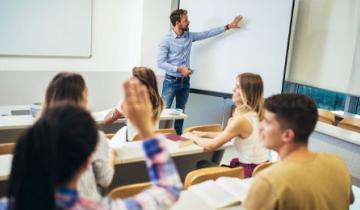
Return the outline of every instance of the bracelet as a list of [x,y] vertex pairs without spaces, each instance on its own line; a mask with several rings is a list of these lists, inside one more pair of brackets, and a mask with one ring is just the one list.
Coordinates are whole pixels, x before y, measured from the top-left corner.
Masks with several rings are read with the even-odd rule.
[[225,30],[229,30],[230,28],[229,29],[229,25],[228,23],[225,27]]

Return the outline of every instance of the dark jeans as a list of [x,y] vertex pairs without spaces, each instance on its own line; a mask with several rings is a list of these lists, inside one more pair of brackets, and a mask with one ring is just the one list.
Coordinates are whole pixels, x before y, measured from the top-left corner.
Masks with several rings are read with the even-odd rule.
[[[170,108],[175,97],[176,101],[176,108],[180,109],[185,110],[185,106],[188,99],[190,87],[190,77],[183,77],[179,78],[171,76],[166,74],[164,79],[162,93],[162,97],[165,102],[166,108]],[[183,120],[175,120],[175,124],[174,126],[177,134],[180,135],[182,134]]]

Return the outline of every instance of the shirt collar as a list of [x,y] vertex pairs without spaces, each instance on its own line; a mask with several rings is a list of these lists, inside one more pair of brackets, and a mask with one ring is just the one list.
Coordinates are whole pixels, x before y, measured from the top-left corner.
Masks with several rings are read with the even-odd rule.
[[176,38],[187,37],[189,32],[188,31],[184,31],[184,33],[179,37],[177,35],[174,31],[175,30],[171,30],[171,36],[174,38]]

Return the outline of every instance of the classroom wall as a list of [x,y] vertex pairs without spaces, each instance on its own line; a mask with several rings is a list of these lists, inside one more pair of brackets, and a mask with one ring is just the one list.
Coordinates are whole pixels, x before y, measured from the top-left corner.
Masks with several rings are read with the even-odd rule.
[[[14,105],[29,104],[33,102],[38,102],[42,101],[48,84],[57,71],[0,71],[1,84],[0,85],[0,106],[9,105]],[[119,102],[122,97],[122,84],[124,80],[130,77],[130,72],[103,72],[88,71],[84,72],[79,72],[84,78],[87,84],[89,91],[89,107],[91,110],[98,111],[110,108]],[[159,77],[159,81],[162,81],[162,77]]]
[[[168,17],[172,5],[176,5],[175,1],[159,0],[154,4],[145,0],[111,0],[105,1],[93,0],[92,23],[92,56],[89,58],[54,57],[6,56],[0,56],[0,105],[27,104],[34,102],[41,101],[47,84],[54,75],[59,71],[73,71],[81,73],[85,78],[89,87],[90,97],[90,108],[97,110],[101,110],[117,102],[121,96],[121,83],[127,78],[129,78],[129,73],[134,66],[145,65],[154,69],[160,76],[160,82],[163,72],[156,69],[156,44],[162,35],[170,30]],[[153,27],[159,30],[152,30]]]
[[65,58],[57,57],[53,58],[45,57],[0,57],[0,71],[59,71],[63,70],[80,71],[128,71],[132,66],[140,64],[140,56],[139,52],[141,48],[139,41],[141,37],[142,25],[142,5],[143,0],[109,0],[107,1],[93,0],[92,25],[92,53],[91,58]]

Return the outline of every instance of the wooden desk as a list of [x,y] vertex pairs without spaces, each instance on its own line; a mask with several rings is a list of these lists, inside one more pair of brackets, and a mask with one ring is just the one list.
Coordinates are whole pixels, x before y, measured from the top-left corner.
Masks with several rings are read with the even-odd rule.
[[[18,115],[16,116],[1,116],[0,119],[0,130],[22,129],[24,129],[32,125],[36,120],[36,118],[35,118],[30,115]],[[170,113],[170,109],[164,109],[161,114],[160,116],[160,120],[169,120],[186,119],[187,115],[183,113],[182,113],[178,115],[171,115]],[[103,110],[105,111],[93,112],[92,111],[92,115],[97,123],[99,124],[103,124],[104,122],[104,118],[109,111],[110,110]],[[117,122],[121,123],[126,123],[126,118],[122,118],[116,121]]]
[[[121,147],[115,150],[116,152],[116,159],[115,163],[117,164],[121,164],[137,162],[144,161],[144,156],[142,146],[141,147],[142,142],[140,141],[134,141],[132,142],[128,142],[126,143]],[[181,148],[179,146],[179,142],[168,140],[167,139],[166,144],[167,148],[172,157],[183,156],[204,153],[205,151],[204,149],[197,145],[193,144],[189,146]],[[220,149],[224,149],[231,146],[231,142],[227,143]]]
[[[16,140],[21,132],[25,129],[31,126],[36,120],[36,118],[34,118],[30,115],[18,115],[14,116],[0,116],[0,143],[16,142]],[[105,111],[93,112],[92,115],[99,126],[101,130],[112,133],[115,132],[122,126],[126,123],[126,119],[122,118],[118,120],[114,123],[110,125],[104,125],[104,118],[106,114],[107,114],[109,110],[103,110]],[[176,115],[172,115],[170,109],[164,109],[160,116],[160,121],[164,122],[168,122],[166,127],[172,127],[173,121],[179,119],[186,119],[187,115],[183,113]]]
[[[116,157],[115,164],[120,166],[120,172],[121,170],[121,165],[124,165],[134,163],[140,163],[144,165],[144,159],[145,161],[143,150],[141,145],[141,141],[137,141],[133,142],[129,142],[125,144],[120,148],[116,150]],[[202,154],[206,151],[202,148],[197,145],[192,145],[187,147],[179,148],[178,146],[179,142],[174,142],[169,139],[166,143],[170,155],[174,158],[181,156],[186,156],[191,157],[191,155],[197,155]],[[7,180],[10,173],[11,164],[13,155],[0,155],[0,181],[3,181]],[[232,143],[228,143],[218,150],[223,150],[226,148],[231,147]],[[146,171],[145,173],[140,174],[144,179],[148,179]],[[120,173],[121,176],[125,173]]]
[[13,155],[0,155],[0,181],[2,181],[7,180],[10,174],[11,169],[11,165],[13,157]]
[[360,115],[355,114],[342,111],[343,110],[334,110],[336,111],[331,111],[337,118],[341,118],[341,119],[349,117],[356,118],[360,119]]
[[351,131],[335,126],[320,122],[317,123],[315,130],[310,136],[308,145],[311,150],[318,152],[327,152],[336,154],[340,156],[345,162],[350,171],[352,178],[353,184],[360,187],[360,134],[356,132]]

